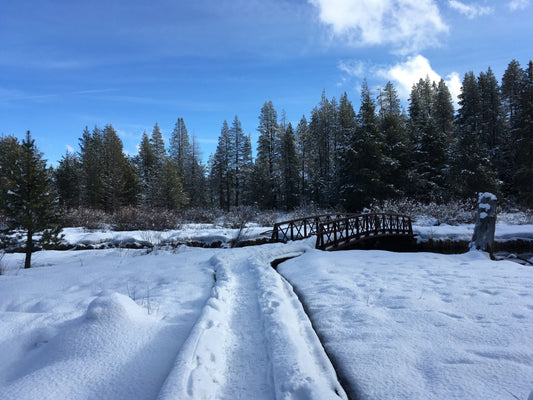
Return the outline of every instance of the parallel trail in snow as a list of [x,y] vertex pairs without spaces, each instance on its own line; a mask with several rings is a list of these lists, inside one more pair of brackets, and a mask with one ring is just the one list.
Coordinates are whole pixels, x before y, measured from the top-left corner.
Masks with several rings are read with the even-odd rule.
[[223,261],[223,268],[227,268],[230,272],[232,280],[232,296],[231,300],[232,306],[228,321],[231,340],[228,344],[226,379],[225,385],[218,394],[220,399],[236,400],[253,398],[258,400],[275,398],[272,376],[272,365],[270,360],[262,321],[261,312],[257,296],[256,272],[246,259],[229,259]]
[[223,251],[211,260],[216,273],[216,283],[211,296],[190,335],[183,346],[159,396],[158,400],[183,399],[269,399],[306,400],[347,399],[344,391],[336,379],[336,375],[311,325],[290,285],[270,267],[270,261],[287,253],[289,249],[283,245],[272,245],[252,253],[238,249]]

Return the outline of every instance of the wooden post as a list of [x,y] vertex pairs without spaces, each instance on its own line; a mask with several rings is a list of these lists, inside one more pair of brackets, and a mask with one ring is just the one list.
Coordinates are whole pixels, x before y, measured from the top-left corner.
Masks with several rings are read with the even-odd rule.
[[496,218],[497,210],[496,211],[497,201],[496,196],[490,193],[480,193],[478,200],[478,209],[473,238],[470,247],[473,249],[481,250],[489,253],[493,259],[494,241]]

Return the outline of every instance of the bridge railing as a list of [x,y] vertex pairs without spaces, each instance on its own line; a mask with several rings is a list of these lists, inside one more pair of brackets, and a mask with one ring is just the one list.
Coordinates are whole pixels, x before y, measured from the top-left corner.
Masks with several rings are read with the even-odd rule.
[[337,249],[346,246],[352,242],[369,238],[388,236],[413,236],[412,225],[410,216],[391,214],[378,213],[376,214],[359,214],[331,220],[327,221],[319,222],[317,226],[317,235],[316,248],[324,250]]
[[279,222],[274,224],[272,235],[272,241],[277,242],[286,242],[290,240],[298,240],[307,238],[318,234],[317,228],[319,224],[346,217],[352,214],[322,214],[324,215],[319,215]]

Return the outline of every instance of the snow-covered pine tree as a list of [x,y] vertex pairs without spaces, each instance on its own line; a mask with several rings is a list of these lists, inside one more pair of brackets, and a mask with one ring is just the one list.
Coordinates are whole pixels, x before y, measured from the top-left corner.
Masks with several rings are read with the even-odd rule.
[[409,131],[411,156],[412,160],[410,174],[410,195],[420,200],[440,202],[447,200],[449,193],[447,189],[450,173],[450,152],[451,132],[453,117],[453,105],[450,94],[443,80],[437,84],[426,77],[413,86],[409,101],[409,122],[408,127]]
[[369,206],[374,200],[384,198],[385,194],[385,185],[382,180],[381,173],[383,169],[383,138],[379,128],[379,123],[376,111],[376,105],[373,99],[369,88],[365,79],[363,83],[361,91],[361,105],[358,113],[356,117],[357,126],[355,146],[356,152],[353,177],[354,181],[354,190],[348,207],[349,211],[360,211],[364,207]]
[[338,115],[339,127],[341,135],[339,150],[336,155],[339,168],[339,203],[349,209],[354,202],[355,174],[355,165],[357,153],[356,144],[356,135],[357,129],[355,112],[352,103],[349,101],[346,92],[341,96],[338,111]]
[[459,107],[456,118],[456,138],[454,154],[453,178],[455,182],[454,186],[460,196],[464,198],[472,198],[476,193],[483,192],[497,193],[498,185],[494,168],[491,161],[490,150],[482,134],[482,120],[481,97],[478,82],[473,72],[467,72],[464,77],[462,84],[462,90],[459,96]]
[[329,101],[326,96],[325,91],[323,91],[319,106],[314,108],[311,113],[311,119],[309,123],[309,136],[311,146],[309,156],[309,185],[312,201],[322,207],[328,207],[334,205],[338,199],[338,195],[335,191],[337,180],[335,168],[335,154],[334,149],[337,144],[335,142],[339,136],[336,131],[338,127],[337,120],[337,103],[335,99]]
[[378,98],[379,112],[378,110],[379,122],[379,126],[383,139],[383,169],[381,172],[382,180],[385,186],[386,193],[385,194],[387,198],[394,197],[398,197],[404,194],[407,188],[408,182],[408,169],[410,162],[409,145],[406,127],[406,117],[401,107],[398,94],[390,80],[380,91]]
[[519,168],[516,157],[516,152],[520,150],[516,144],[516,140],[519,136],[521,112],[521,100],[522,86],[525,78],[523,70],[517,60],[512,60],[503,75],[501,87],[501,96],[504,119],[504,127],[502,139],[503,144],[501,151],[502,162],[499,168],[499,175],[504,184],[503,190],[507,195],[518,196],[517,189],[515,185],[515,178],[516,172]]
[[519,196],[519,200],[529,207],[533,207],[533,61],[529,61],[523,79],[520,97],[519,127],[514,137],[516,149],[515,155],[518,168],[515,176],[514,183]]
[[309,178],[309,164],[308,160],[310,156],[310,149],[311,145],[310,141],[308,124],[305,115],[303,115],[298,124],[296,131],[297,155],[299,162],[299,166],[298,170],[299,176],[298,187],[300,202],[300,204],[306,205],[309,201],[310,197],[309,196],[308,182]]

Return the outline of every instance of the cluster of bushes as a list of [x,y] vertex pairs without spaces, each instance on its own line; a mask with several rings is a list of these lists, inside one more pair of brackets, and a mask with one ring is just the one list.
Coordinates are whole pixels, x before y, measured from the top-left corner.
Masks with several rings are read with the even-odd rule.
[[[205,208],[201,207],[189,208],[179,212],[159,209],[148,210],[130,206],[121,208],[112,213],[86,208],[71,209],[63,213],[63,222],[65,227],[81,227],[92,230],[109,229],[119,231],[144,230],[162,231],[181,228],[185,224],[211,224],[222,227],[234,229],[241,229],[251,224],[268,227],[272,226],[277,222],[316,215],[339,212],[339,210],[326,209],[311,205],[296,208],[291,211],[261,210],[256,206],[244,206],[234,207],[227,211],[217,208]],[[437,225],[444,224],[455,225],[473,223],[476,215],[476,204],[475,200],[467,201],[454,201],[447,204],[424,203],[408,199],[389,200],[373,204],[369,209],[365,209],[364,212],[380,212],[401,214],[412,216],[415,223],[426,225]],[[533,223],[533,210],[504,209],[500,208],[499,213],[504,221],[515,224],[522,223]]]

